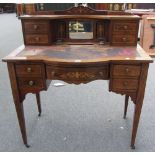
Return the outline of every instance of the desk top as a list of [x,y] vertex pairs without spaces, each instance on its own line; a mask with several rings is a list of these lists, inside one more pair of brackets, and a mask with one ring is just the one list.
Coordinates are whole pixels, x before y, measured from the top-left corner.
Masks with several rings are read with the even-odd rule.
[[38,61],[63,62],[79,63],[96,62],[104,62],[113,60],[113,61],[117,60],[118,61],[139,61],[152,62],[152,59],[138,44],[137,47],[133,46],[127,47],[128,46],[122,47],[117,47],[106,45],[100,45],[96,44],[90,45],[73,45],[65,44],[63,45],[42,46],[26,46],[26,47],[23,45],[17,49],[9,55],[2,60],[5,61],[25,61],[23,60],[30,61]]

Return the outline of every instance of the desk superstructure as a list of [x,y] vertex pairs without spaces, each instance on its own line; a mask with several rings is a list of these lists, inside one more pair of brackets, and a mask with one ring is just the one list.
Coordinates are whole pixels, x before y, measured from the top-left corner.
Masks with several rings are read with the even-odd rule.
[[[27,93],[32,93],[36,94],[37,103],[38,105],[39,114],[41,116],[40,91],[47,90],[51,80],[62,80],[68,83],[75,84],[87,83],[96,80],[109,80],[109,90],[125,96],[124,119],[126,116],[129,96],[136,107],[135,108],[131,140],[131,147],[134,148],[135,140],[144,96],[149,64],[152,60],[139,45],[137,47],[137,37],[139,17],[130,15],[79,15],[78,8],[75,8],[67,11],[71,14],[71,10],[74,14],[70,15],[42,15],[24,16],[20,17],[22,21],[24,40],[25,45],[18,48],[2,60],[7,62],[13,96],[18,118],[24,144],[28,147],[26,132],[23,106],[23,102]],[[72,21],[83,21],[80,23],[78,22],[74,23],[80,25],[80,30],[84,29],[80,24],[84,21],[91,21],[93,25],[91,29],[93,34],[91,39],[71,39],[69,36],[69,22]],[[93,10],[89,9],[85,13],[89,14]],[[87,8],[82,8],[83,12]],[[84,32],[85,35],[90,33]]]

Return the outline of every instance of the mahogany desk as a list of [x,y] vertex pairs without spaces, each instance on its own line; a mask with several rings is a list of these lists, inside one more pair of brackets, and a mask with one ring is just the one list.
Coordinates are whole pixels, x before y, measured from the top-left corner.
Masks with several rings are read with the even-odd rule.
[[152,60],[139,45],[137,46],[129,46],[119,47],[104,45],[95,44],[91,45],[70,45],[66,43],[62,45],[42,46],[22,46],[14,51],[10,55],[3,59],[3,61],[7,62],[13,96],[17,114],[22,136],[24,144],[28,147],[27,139],[23,106],[23,101],[27,93],[32,93],[36,94],[37,103],[38,105],[39,115],[41,115],[41,111],[40,98],[39,93],[43,90],[47,90],[51,80],[62,80],[68,83],[78,84],[83,83],[87,83],[92,81],[101,79],[104,80],[109,80],[109,91],[111,91],[125,96],[124,119],[126,116],[128,100],[130,96],[135,106],[135,110],[134,115],[131,142],[131,147],[134,148],[135,146],[135,140],[144,96],[145,91],[145,87],[148,71],[149,64]]

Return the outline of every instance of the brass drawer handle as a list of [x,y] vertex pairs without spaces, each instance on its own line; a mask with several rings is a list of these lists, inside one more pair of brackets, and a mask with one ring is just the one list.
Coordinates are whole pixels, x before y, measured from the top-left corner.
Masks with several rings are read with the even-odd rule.
[[28,73],[31,73],[32,72],[32,68],[28,67],[27,70]]
[[124,82],[123,85],[124,86],[126,86],[124,87],[128,86],[128,82]]
[[29,81],[28,84],[29,86],[33,86],[35,84],[34,81]]
[[35,37],[35,40],[38,41],[41,39],[39,37]]
[[34,25],[34,29],[37,30],[38,29],[38,25]]
[[125,31],[128,27],[126,24],[124,27]]

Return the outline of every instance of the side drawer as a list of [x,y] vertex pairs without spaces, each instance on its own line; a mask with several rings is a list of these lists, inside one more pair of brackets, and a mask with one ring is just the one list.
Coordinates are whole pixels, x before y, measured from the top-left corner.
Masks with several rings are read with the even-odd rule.
[[126,90],[124,91],[131,90],[136,91],[138,87],[138,80],[136,79],[118,79],[114,78],[116,79],[111,79],[112,81],[111,80],[112,83],[111,84],[112,90],[119,91]]
[[137,23],[135,22],[131,23],[129,22],[114,22],[113,25],[113,32],[118,31],[136,31],[137,29]]
[[29,45],[34,44],[49,44],[49,36],[47,35],[42,35],[44,34],[41,35],[37,34],[39,35],[35,34],[37,35],[33,34],[33,35],[28,34],[30,35],[26,34],[25,37],[25,43],[27,44],[31,44]]
[[28,77],[26,78],[18,78],[18,83],[20,87],[19,87],[21,91],[30,91],[41,90],[45,88],[46,87],[43,79],[41,78],[32,78]]
[[15,66],[17,77],[42,77],[43,74],[45,74],[44,71],[44,66],[40,64],[26,65],[28,64],[22,65],[24,64],[19,65],[21,64],[18,64]]
[[113,35],[112,38],[112,44],[121,44],[119,43],[126,45],[132,45],[137,43],[137,37],[134,35]]
[[28,33],[26,34],[31,33],[32,34],[33,33],[37,33],[42,34],[46,33],[46,35],[49,31],[49,22],[47,21],[34,21],[36,22],[30,21],[24,21],[23,24],[24,29],[25,33]]
[[112,78],[115,77],[121,77],[119,76],[128,77],[139,77],[140,75],[141,67],[137,65],[112,65],[111,71],[112,69],[111,73],[113,74],[111,74]]

